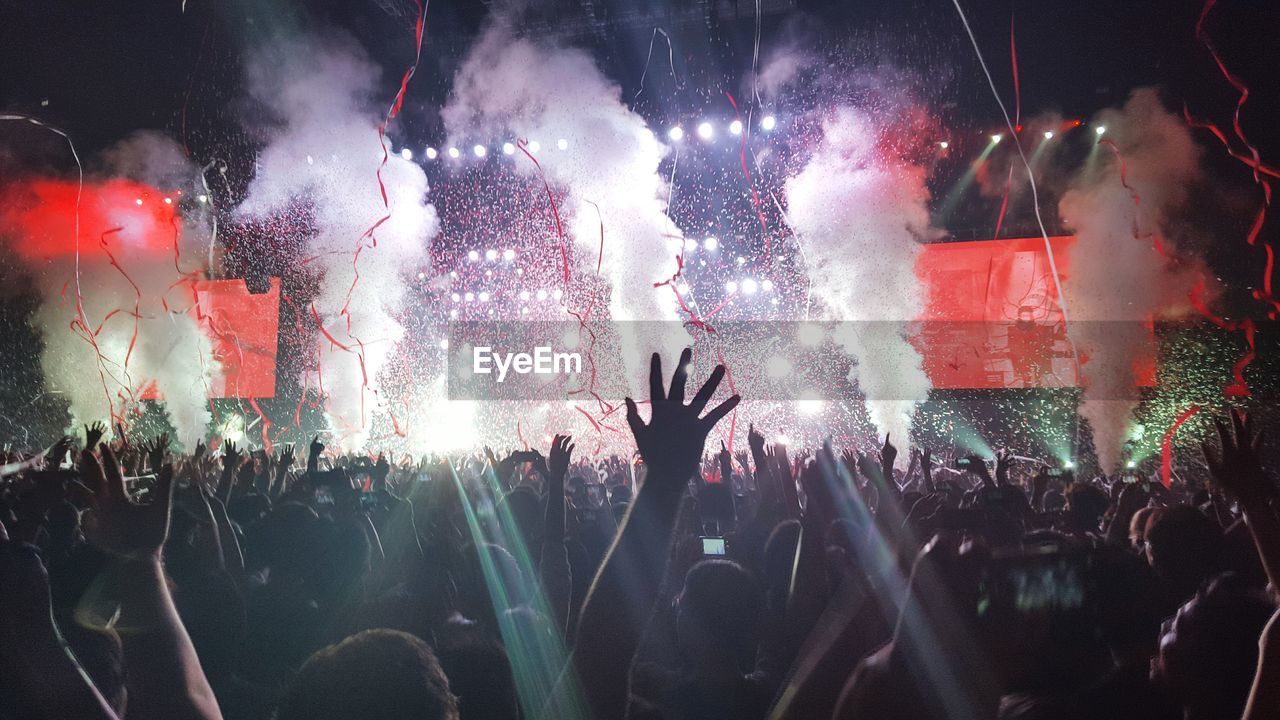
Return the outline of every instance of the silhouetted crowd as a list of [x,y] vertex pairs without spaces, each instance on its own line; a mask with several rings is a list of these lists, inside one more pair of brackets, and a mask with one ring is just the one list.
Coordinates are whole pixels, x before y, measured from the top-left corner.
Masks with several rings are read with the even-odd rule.
[[800,720],[1280,718],[1280,517],[1275,480],[1261,464],[1261,430],[1239,411],[1215,418],[1216,436],[1204,446],[1207,479],[1170,482],[1136,472],[1088,478],[1012,456],[947,458],[913,447],[901,463],[890,437],[871,455],[824,447],[789,449],[751,429],[746,450],[704,447],[709,433],[738,403],[736,396],[712,406],[723,367],[686,398],[688,357],[680,357],[669,383],[655,354],[647,403],[625,402],[636,454],[584,458],[568,436],[557,436],[549,448],[398,458],[331,453],[318,438],[295,459],[293,446],[251,452],[225,440],[178,454],[165,437],[141,438],[98,424],[43,451],[6,451],[0,474],[0,718],[117,718],[265,720],[504,720],[529,719]]

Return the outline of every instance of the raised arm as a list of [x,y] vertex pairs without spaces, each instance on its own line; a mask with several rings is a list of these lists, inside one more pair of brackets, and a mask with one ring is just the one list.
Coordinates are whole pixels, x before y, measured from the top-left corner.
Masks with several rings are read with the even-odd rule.
[[162,550],[168,535],[174,482],[171,464],[161,467],[150,504],[137,504],[127,493],[114,453],[103,443],[101,462],[87,450],[82,457],[82,470],[103,492],[85,522],[86,534],[90,541],[113,557],[110,571],[116,575],[119,595],[119,617],[116,624],[128,669],[129,719],[147,718],[212,720],[221,718],[218,705],[169,593],[162,565]]
[[687,406],[684,401],[691,351],[687,349],[681,355],[668,390],[663,387],[661,359],[656,353],[652,356],[650,374],[651,421],[644,423],[632,398],[626,398],[627,419],[646,467],[646,476],[597,575],[582,608],[572,660],[589,706],[589,716],[603,720],[623,717],[626,706],[629,667],[660,587],[680,501],[688,482],[698,469],[706,438],[713,426],[737,405],[740,398],[735,395],[701,416],[726,371],[719,365]]
[[563,632],[567,630],[572,591],[572,577],[565,541],[565,482],[572,453],[576,446],[571,444],[571,437],[567,435],[555,435],[547,461],[540,460],[534,464],[539,473],[544,476],[546,487],[544,515],[544,531],[540,554],[539,573],[549,606],[555,615],[554,620],[557,629]]

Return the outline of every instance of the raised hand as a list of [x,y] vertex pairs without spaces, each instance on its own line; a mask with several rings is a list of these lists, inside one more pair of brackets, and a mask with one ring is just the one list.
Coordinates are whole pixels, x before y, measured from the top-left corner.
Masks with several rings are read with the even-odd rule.
[[309,446],[309,455],[312,457],[318,457],[326,448],[325,444],[320,441],[319,435],[315,435]]
[[571,455],[576,446],[571,443],[571,435],[556,435],[552,444],[547,461],[549,476],[562,479],[566,477],[571,460]]
[[897,448],[890,442],[890,435],[886,432],[886,437],[882,447],[880,455],[882,472],[884,477],[889,481],[894,477],[892,473],[898,452]]
[[740,400],[740,396],[734,395],[700,417],[725,374],[724,365],[717,366],[689,404],[684,404],[688,365],[691,359],[691,350],[684,349],[673,374],[669,392],[663,387],[661,358],[656,352],[652,356],[650,374],[651,420],[646,424],[640,417],[634,399],[626,398],[627,420],[648,471],[648,479],[682,486],[697,470],[707,436],[716,423],[736,407]]
[[102,493],[95,496],[95,504],[85,518],[85,533],[90,542],[101,549],[114,555],[140,558],[145,557],[157,558],[168,536],[173,489],[173,466],[166,464],[160,468],[152,494],[153,500],[147,504],[137,503],[128,496],[116,456],[107,444],[100,444],[101,461],[87,450],[82,453],[81,473],[87,475],[85,485],[103,488]]
[[224,454],[223,459],[224,470],[228,470],[231,472],[238,470],[243,460],[243,452],[232,440],[224,440],[223,447]]
[[87,424],[84,426],[85,434],[85,443],[84,448],[89,449],[95,448],[105,435],[108,429],[107,425],[100,421],[96,421],[91,425]]
[[732,455],[722,439],[721,446],[721,450],[717,456],[721,478],[721,482],[730,483],[732,479],[732,463],[733,459]]
[[168,433],[162,433],[151,440],[142,444],[142,449],[148,458],[149,468],[154,472],[160,468],[168,451],[170,443],[170,439]]
[[1207,442],[1201,446],[1214,484],[1237,498],[1243,503],[1265,502],[1276,490],[1267,480],[1263,471],[1259,451],[1264,433],[1255,429],[1252,417],[1246,416],[1238,410],[1232,409],[1227,420],[1215,417],[1213,421],[1220,440],[1221,452],[1214,452]]
[[283,446],[278,454],[277,465],[277,469],[281,471],[286,471],[291,468],[295,460],[295,445],[288,444]]
[[1009,484],[1009,470],[1013,460],[1012,453],[1005,449],[1001,449],[996,452],[995,477],[995,481],[998,486],[1004,486]]

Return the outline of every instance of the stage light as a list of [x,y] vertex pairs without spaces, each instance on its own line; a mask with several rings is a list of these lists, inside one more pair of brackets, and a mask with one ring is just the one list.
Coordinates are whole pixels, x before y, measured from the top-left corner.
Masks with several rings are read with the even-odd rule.
[[448,150],[448,154],[450,158],[456,159],[460,157],[460,151],[455,147],[450,147]]
[[1043,134],[1044,139],[1047,140],[1051,139],[1054,137],[1054,133],[1051,131],[1045,131]]
[[474,262],[479,260],[479,254],[476,250],[472,250],[468,252],[468,260]]
[[528,290],[524,290],[519,293],[520,300],[524,301],[528,301],[530,298],[530,294]]
[[206,203],[208,200],[208,196],[204,194],[201,194],[197,196],[197,201],[201,203]]
[[502,255],[503,260],[509,262],[515,259],[515,251],[509,248],[503,250]]
[[137,198],[135,201],[137,206],[142,206],[144,201],[140,198]]
[[528,151],[532,154],[536,154],[540,149],[540,143],[535,140],[533,141],[529,141],[526,146]]
[[684,137],[684,130],[679,126],[674,126],[668,130],[667,137],[674,142],[680,142]]
[[744,257],[740,256],[736,258],[736,263],[739,267],[740,266],[744,265],[746,261]]
[[1126,466],[1129,469],[1133,469],[1136,467],[1136,463],[1134,460],[1131,460],[1127,461]]
[[419,280],[423,280],[427,277],[426,276],[424,272],[419,272],[417,275],[417,279]]
[[768,279],[766,279],[761,282],[761,289],[766,292],[771,292],[774,287],[772,281]]
[[697,133],[700,138],[704,140],[708,140],[712,138],[714,134],[714,128],[710,122],[704,121],[697,126]]
[[938,144],[940,148],[944,150],[948,149],[949,145],[950,144],[946,141],[940,141]]
[[478,144],[473,147],[473,152],[476,157],[480,158],[484,158],[487,154],[487,149],[484,145]]
[[168,197],[165,197],[164,200],[165,204],[167,204],[171,205],[173,201],[172,202],[172,198]]
[[698,248],[698,244],[696,240],[691,238],[686,238],[684,242],[684,249],[688,252],[693,252]]
[[412,161],[413,157],[413,153],[411,149],[407,148],[403,148],[399,154],[401,158],[407,161]]
[[503,153],[506,155],[510,155],[514,154],[515,150],[515,145],[509,142],[505,142],[502,147]]
[[800,413],[804,415],[812,415],[819,414],[825,407],[825,401],[818,399],[802,399],[797,402],[797,406]]
[[536,299],[540,301],[546,300],[548,295],[547,291],[544,289],[539,289],[536,294]]
[[752,295],[756,293],[758,289],[758,284],[753,278],[747,278],[742,281],[741,286],[743,293],[747,295]]
[[563,291],[558,288],[553,291],[552,295],[553,299],[557,300],[557,301],[561,299],[563,295]]
[[474,293],[470,292],[466,292],[464,296],[464,300],[468,303],[474,301]]
[[761,128],[766,131],[772,131],[776,126],[776,118],[772,115],[765,115],[761,121]]
[[461,298],[462,297],[456,292],[451,294],[451,300],[454,302],[459,302]]
[[488,291],[482,291],[478,294],[478,298],[480,302],[488,302],[490,297]]
[[730,293],[730,294],[738,292],[738,284],[734,281],[730,281],[726,282],[725,287],[726,292]]
[[1066,469],[1072,469],[1076,466],[1072,460],[1068,459],[1068,460],[1064,461],[1063,466]]
[[557,140],[557,148],[562,151],[567,150],[568,146],[568,141],[562,138]]
[[743,129],[743,123],[739,120],[735,119],[730,123],[729,127],[729,131],[732,135],[737,136],[741,134]]
[[1003,136],[1002,134],[991,134],[991,140],[993,144],[997,144],[1002,141]]
[[718,247],[718,241],[716,237],[712,236],[705,239],[703,245],[706,250],[710,252],[714,252]]
[[449,350],[449,341],[447,337],[441,339],[439,345],[442,350]]
[[485,251],[485,258],[489,261],[493,261],[497,259],[498,255],[497,251],[494,249],[489,249]]
[[1103,135],[1106,131],[1105,126],[1099,126],[1094,129],[1095,134],[1099,136]]
[[438,151],[433,147],[427,147],[425,150],[425,155],[428,160],[435,160],[438,156]]

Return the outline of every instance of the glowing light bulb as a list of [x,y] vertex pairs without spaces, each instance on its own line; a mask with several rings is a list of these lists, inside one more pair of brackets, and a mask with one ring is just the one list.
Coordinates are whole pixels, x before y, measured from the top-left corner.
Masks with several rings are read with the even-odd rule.
[[998,133],[991,135],[991,140],[993,144],[997,144],[1002,141],[1003,135]]
[[494,249],[489,249],[485,251],[485,258],[489,261],[493,261],[497,259],[498,255],[497,251]]
[[1054,133],[1051,131],[1045,131],[1043,134],[1044,139],[1047,140],[1051,139],[1054,137]]
[[730,123],[729,127],[729,131],[731,135],[737,136],[741,134],[743,129],[743,123],[739,120],[736,119]]
[[667,137],[674,142],[680,142],[684,137],[684,130],[679,126],[674,126],[668,130]]
[[540,143],[535,140],[528,142],[526,147],[531,154],[536,154],[540,149]]
[[706,250],[710,252],[714,252],[718,247],[718,241],[716,237],[707,237],[704,242],[703,245]]
[[425,150],[425,155],[428,160],[435,160],[438,156],[438,151],[433,147],[427,147]]
[[484,145],[478,144],[473,147],[473,152],[476,157],[481,158],[485,157],[487,154],[487,149]]
[[412,161],[414,155],[413,154],[412,150],[408,148],[403,148],[399,154],[401,158],[407,161]]
[[502,147],[504,155],[510,155],[514,154],[515,150],[515,145],[509,142],[505,142]]
[[940,141],[938,144],[940,148],[944,150],[948,148],[950,144],[946,141]]
[[731,281],[726,282],[725,287],[726,292],[731,293],[736,293],[738,290],[738,286],[737,282],[731,280]]
[[765,115],[761,121],[761,128],[766,131],[772,131],[776,126],[776,118],[772,115]]
[[515,251],[509,248],[503,250],[502,255],[503,260],[508,262],[514,260],[515,256]]
[[714,128],[710,122],[704,121],[697,126],[697,133],[700,138],[704,140],[708,140],[712,138],[714,134]]
[[479,254],[476,250],[472,250],[468,252],[468,260],[474,262],[479,260]]
[[455,147],[450,147],[448,150],[448,154],[450,158],[456,159],[460,157],[460,151]]
[[562,138],[557,140],[557,148],[562,151],[567,150],[568,146],[568,141]]
[[1099,126],[1094,129],[1095,133],[1100,136],[1104,134],[1106,130],[1105,126]]
[[756,293],[758,289],[758,284],[753,278],[747,278],[742,281],[741,286],[743,293],[748,295],[752,295]]

